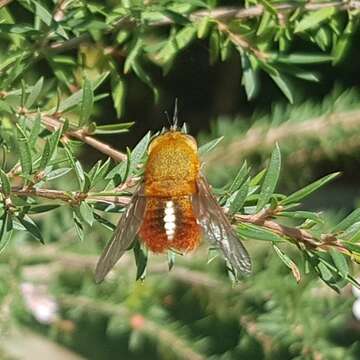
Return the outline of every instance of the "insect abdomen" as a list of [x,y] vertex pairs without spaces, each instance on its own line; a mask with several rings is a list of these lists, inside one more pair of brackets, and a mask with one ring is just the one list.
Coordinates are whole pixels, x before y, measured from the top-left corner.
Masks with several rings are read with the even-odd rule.
[[192,205],[190,196],[166,198],[154,197],[147,198],[147,203],[143,222],[139,232],[140,237],[151,251],[157,253],[161,253],[168,249],[173,249],[182,252],[186,252],[192,250],[197,247],[201,235],[200,228],[196,221],[195,217],[192,210]]

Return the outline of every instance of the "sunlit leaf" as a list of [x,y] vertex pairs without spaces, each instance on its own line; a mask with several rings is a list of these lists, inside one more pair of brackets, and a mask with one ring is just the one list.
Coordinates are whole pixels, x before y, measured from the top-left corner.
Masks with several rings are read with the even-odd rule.
[[83,87],[82,100],[81,111],[81,115],[79,123],[79,126],[83,126],[88,123],[90,117],[92,112],[94,100],[94,96],[91,82],[87,79],[85,79]]
[[335,172],[337,173],[330,174],[308,185],[292,194],[280,202],[281,205],[285,205],[298,202],[312,193],[318,189],[334,179],[340,175],[340,172]]
[[279,147],[277,143],[272,155],[270,161],[261,189],[257,205],[257,211],[261,210],[269,201],[274,191],[278,181],[280,173],[281,165],[281,155]]

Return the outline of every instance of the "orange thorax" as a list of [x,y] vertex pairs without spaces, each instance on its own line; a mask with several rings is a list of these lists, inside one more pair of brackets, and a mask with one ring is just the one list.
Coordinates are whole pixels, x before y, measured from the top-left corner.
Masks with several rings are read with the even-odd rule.
[[197,153],[197,149],[195,141],[189,136],[176,131],[168,132],[163,135],[161,135],[152,142],[149,149],[149,156],[145,170],[145,196],[176,196],[189,195],[196,192],[196,180],[198,176],[200,163]]

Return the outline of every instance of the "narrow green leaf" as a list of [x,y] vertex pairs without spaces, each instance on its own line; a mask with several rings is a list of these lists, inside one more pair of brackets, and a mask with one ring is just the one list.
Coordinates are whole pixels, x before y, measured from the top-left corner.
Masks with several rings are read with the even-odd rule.
[[80,104],[83,96],[83,90],[79,90],[61,102],[58,108],[58,112],[62,113],[67,111]]
[[[48,160],[51,160],[54,154],[55,153],[61,137],[63,129],[59,128],[61,129],[56,130],[50,137],[49,139],[50,151],[50,159]],[[64,126],[65,128],[65,123]]]
[[342,239],[352,242],[355,242],[359,240],[360,228],[360,221],[357,221],[351,225],[339,236]]
[[141,65],[137,60],[132,63],[132,67],[134,71],[139,78],[141,80],[153,91],[154,99],[155,103],[157,103],[159,98],[159,93],[152,79],[149,74],[145,72],[145,71]]
[[349,273],[349,268],[346,259],[344,255],[340,253],[335,251],[334,249],[330,249],[330,254],[335,266],[343,277],[346,277]]
[[326,51],[331,43],[332,39],[332,32],[328,27],[322,26],[317,31],[314,37],[314,39],[322,51]]
[[169,38],[169,39],[159,53],[158,58],[165,64],[172,61],[175,55],[181,50],[189,46],[191,42],[195,39],[197,31],[194,25],[190,23],[190,25],[184,27],[173,36]]
[[14,111],[10,105],[6,102],[2,100],[0,100],[0,113],[4,113],[13,114],[14,112]]
[[273,15],[277,16],[277,12],[276,10],[268,0],[259,0],[259,3],[263,5],[266,11]]
[[289,79],[287,79],[287,77],[282,74],[273,75],[269,73],[270,76],[279,88],[287,98],[292,105],[293,101],[293,97],[292,92],[290,88]]
[[22,216],[18,216],[17,218],[19,221],[24,227],[34,238],[38,240],[43,244],[45,243],[39,228],[37,224],[29,217],[26,215],[20,215]]
[[126,123],[119,123],[115,124],[103,125],[97,126],[95,131],[92,133],[97,134],[114,134],[127,132],[130,127],[134,125],[134,122],[128,122]]
[[23,52],[21,51],[17,52],[12,53],[14,54],[10,54],[5,58],[7,59],[2,59],[1,63],[0,64],[0,71],[4,69],[10,65],[14,62],[23,57]]
[[84,182],[82,186],[81,191],[84,193],[88,193],[88,192],[92,186],[91,180],[88,174],[86,173],[84,173]]
[[288,74],[297,78],[302,79],[307,81],[318,82],[320,81],[319,74],[305,70],[293,65],[288,65],[282,64],[284,65],[281,65],[280,69]]
[[81,114],[79,124],[80,127],[86,125],[88,122],[92,112],[94,100],[94,96],[91,82],[87,79],[85,79],[83,87],[82,99]]
[[201,18],[201,19],[197,24],[197,36],[199,39],[203,39],[207,37],[209,32],[211,28],[211,24],[212,24],[209,17],[205,16]]
[[320,273],[322,279],[330,286],[329,283],[330,280],[332,280],[333,276],[331,272],[326,265],[322,262],[320,262],[317,267]]
[[116,73],[116,74],[112,76],[111,80],[112,96],[114,107],[116,111],[117,116],[119,119],[122,115],[124,111],[124,105],[126,92],[125,83],[123,79]]
[[250,100],[254,98],[257,92],[258,88],[258,81],[256,73],[252,66],[247,54],[245,52],[241,52],[241,62],[243,74],[242,77],[242,83],[245,88],[246,93],[247,95],[247,99]]
[[41,114],[38,110],[38,112],[33,122],[33,124],[29,137],[29,145],[32,149],[35,146],[36,142],[41,131]]
[[84,171],[80,162],[81,161],[76,160],[75,163],[75,168],[74,168],[78,178],[80,181],[80,183],[83,183],[85,180],[85,176]]
[[337,173],[330,174],[312,183],[290,195],[279,203],[281,205],[285,205],[298,202],[318,189],[334,179],[340,175],[340,172],[335,172]]
[[329,55],[325,54],[313,53],[299,53],[285,54],[281,54],[275,53],[277,54],[272,54],[272,61],[277,62],[282,62],[288,64],[313,64],[318,63],[331,62],[333,59],[333,57]]
[[248,170],[246,159],[235,177],[228,190],[228,191],[230,194],[239,189],[242,184],[249,173],[249,168]]
[[273,243],[273,247],[275,251],[284,264],[290,269],[291,269],[292,273],[298,283],[301,279],[301,275],[299,270],[296,264],[283,252],[274,244]]
[[84,238],[84,231],[83,226],[79,217],[76,213],[75,209],[73,212],[73,219],[75,227],[76,232],[81,242]]
[[52,21],[52,16],[48,10],[42,5],[41,5],[39,1],[33,1],[35,5],[35,14],[48,26],[50,26]]
[[30,209],[28,211],[29,214],[37,214],[47,212],[55,209],[61,206],[59,205],[61,204],[40,204],[38,205],[31,205]]
[[351,16],[345,29],[338,39],[335,45],[332,52],[333,58],[333,65],[336,65],[342,62],[348,52],[350,48],[358,27],[359,23],[359,16]]
[[150,141],[150,132],[148,132],[140,141],[131,152],[131,163],[130,165],[131,167],[129,172],[132,173],[137,167],[145,155]]
[[22,174],[26,177],[30,175],[32,172],[32,157],[28,139],[26,135],[24,130],[17,123],[17,142],[20,161],[22,170]]
[[257,36],[261,36],[265,34],[271,29],[271,24],[273,21],[273,17],[271,13],[265,11],[262,16],[258,27],[256,33]]
[[79,208],[81,216],[85,222],[86,222],[91,226],[93,225],[94,219],[93,209],[91,207],[86,201],[82,201]]
[[161,12],[164,15],[175,23],[180,25],[185,26],[189,24],[191,24],[190,20],[186,17],[177,12],[173,11],[169,9],[162,9]]
[[224,62],[230,59],[232,55],[234,47],[232,41],[228,38],[225,37],[225,41],[224,39],[221,43],[220,52],[221,61]]
[[94,219],[99,223],[106,228],[111,231],[114,231],[116,229],[116,225],[111,222],[108,220],[104,218],[98,214],[94,212]]
[[55,179],[63,176],[70,172],[73,169],[69,168],[60,168],[58,169],[52,170],[46,177],[46,178],[48,181],[53,180]]
[[235,197],[234,198],[231,202],[229,208],[229,212],[230,214],[234,214],[238,212],[242,208],[245,203],[248,194],[249,186],[250,179],[248,178],[236,193]]
[[218,60],[220,55],[220,38],[219,33],[217,29],[213,29],[213,30],[210,35],[209,42],[209,51],[210,63],[211,65],[215,64]]
[[142,279],[141,280],[145,279],[147,263],[148,259],[148,255],[146,249],[141,246],[139,242],[140,241],[136,241],[133,249],[134,251],[135,258],[137,269],[136,280]]
[[256,211],[260,211],[269,201],[274,191],[277,184],[280,172],[281,166],[281,155],[279,147],[277,143],[276,146],[272,153],[269,165],[262,185],[257,204]]
[[89,172],[90,180],[91,178],[92,187],[94,187],[100,182],[104,180],[105,180],[109,167],[111,160],[109,157],[101,166],[99,166],[97,170],[93,173]]
[[3,193],[5,197],[9,197],[9,196],[11,192],[11,185],[9,180],[5,172],[1,169],[0,170],[0,177],[1,181],[2,193]]
[[176,254],[176,253],[170,250],[167,251],[167,255],[168,267],[169,271],[171,271],[175,264]]
[[141,37],[137,37],[136,41],[134,42],[131,48],[130,50],[129,48],[128,54],[125,61],[124,66],[124,73],[127,74],[133,66],[133,64],[137,58],[140,54],[142,50],[143,46],[143,39],[142,41]]
[[[58,112],[62,113],[68,111],[77,106],[82,102],[83,98],[83,89],[81,89],[76,92],[67,98],[59,104],[57,111]],[[94,92],[103,82],[107,77],[109,74],[109,72],[105,72],[93,81],[90,81],[92,90]],[[93,102],[95,102],[99,100],[105,96],[103,95],[98,95],[93,98]],[[56,109],[57,108],[53,108],[49,111],[55,111]]]
[[224,137],[222,136],[220,137],[215,139],[199,147],[201,148],[198,149],[198,153],[200,156],[204,156],[205,154],[209,152],[214,148],[222,141]]
[[72,168],[75,172],[78,183],[81,189],[85,178],[81,165],[79,162],[80,161],[76,161],[72,152],[68,145],[64,144],[64,148],[67,154],[68,159],[72,167]]
[[50,160],[51,156],[51,146],[49,140],[46,140],[42,155],[39,167],[39,171],[40,170],[46,169],[45,168]]
[[283,241],[283,239],[278,235],[262,227],[250,224],[241,223],[236,228],[239,235],[244,238],[249,239],[254,239],[259,240],[276,242],[277,241]]
[[302,32],[312,28],[320,26],[321,23],[326,20],[333,16],[337,11],[338,10],[334,7],[328,7],[315,11],[306,13],[302,19],[296,24],[295,29],[295,33],[300,32]]
[[1,226],[0,229],[0,254],[2,253],[8,244],[11,238],[12,232],[12,221],[11,217],[8,212],[5,212],[1,218],[0,221]]
[[264,169],[262,170],[255,176],[251,179],[250,184],[251,187],[254,187],[259,184],[265,175],[267,170],[268,169]]
[[30,109],[33,104],[35,103],[39,96],[42,90],[43,84],[43,77],[41,77],[32,88],[30,94],[27,99],[25,105],[26,108]]
[[358,222],[360,219],[360,208],[356,209],[352,212],[346,217],[338,224],[332,228],[331,232],[333,233],[337,232],[344,231],[356,222]]
[[277,215],[282,216],[289,218],[305,220],[311,220],[317,223],[323,223],[322,219],[321,218],[318,213],[311,212],[307,211],[297,211],[291,212],[283,211]]

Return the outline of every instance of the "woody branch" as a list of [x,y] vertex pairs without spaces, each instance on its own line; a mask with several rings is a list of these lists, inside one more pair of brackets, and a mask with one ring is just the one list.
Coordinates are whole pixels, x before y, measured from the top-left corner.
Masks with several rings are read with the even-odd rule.
[[[326,250],[332,247],[345,254],[350,255],[348,251],[335,236],[327,234],[323,234],[320,239],[316,237],[309,232],[305,230],[287,226],[280,224],[274,220],[275,214],[282,209],[270,211],[266,210],[254,215],[246,215],[236,214],[234,218],[239,223],[246,223],[256,225],[268,229],[286,239],[290,239],[299,245],[318,250]],[[42,189],[35,188],[25,189],[17,187],[12,187],[11,192],[14,196],[25,197],[30,196],[62,201],[73,204],[79,203],[87,199],[96,202],[104,202],[120,206],[126,206],[129,202],[130,198],[126,196],[101,195],[101,193],[92,194],[92,193],[67,192],[58,190]],[[0,186],[0,193],[2,189]]]
[[[247,8],[237,7],[236,6],[220,7],[209,10],[199,10],[192,13],[188,16],[190,21],[195,22],[200,20],[205,17],[209,17],[216,20],[223,21],[228,21],[232,19],[248,19],[262,16],[265,11],[264,6],[259,5]],[[272,4],[272,6],[277,13],[286,13],[300,9],[306,11],[314,11],[333,7],[343,11],[360,9],[360,1],[355,0],[351,1],[335,0],[336,1],[320,2],[315,2],[299,3],[291,2],[279,4]],[[49,49],[51,52],[57,53],[77,48],[80,44],[91,41],[91,38],[89,34],[85,33],[77,37],[61,42],[50,44]],[[117,21],[108,32],[113,32],[122,28],[125,28],[137,26],[137,20],[126,16]],[[150,23],[152,27],[170,25],[174,23],[172,19],[164,17],[164,19]]]

